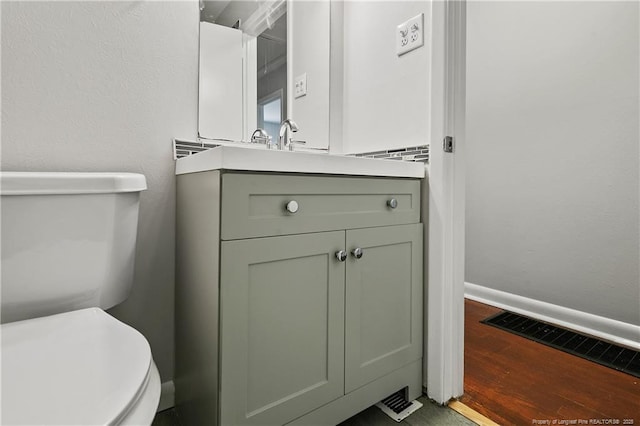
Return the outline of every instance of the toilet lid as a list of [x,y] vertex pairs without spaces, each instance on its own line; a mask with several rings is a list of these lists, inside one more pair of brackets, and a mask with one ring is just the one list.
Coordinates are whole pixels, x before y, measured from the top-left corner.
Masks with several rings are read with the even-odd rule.
[[2,324],[1,335],[2,375],[1,424],[32,425],[60,424],[69,425],[102,425],[118,423],[145,388],[151,363],[151,353],[147,341],[139,332],[117,320],[98,308],[90,308],[41,318]]

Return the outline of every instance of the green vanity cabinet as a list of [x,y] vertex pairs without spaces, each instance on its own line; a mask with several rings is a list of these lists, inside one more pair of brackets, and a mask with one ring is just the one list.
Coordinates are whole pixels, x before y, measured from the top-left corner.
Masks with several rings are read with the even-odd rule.
[[[422,391],[423,277],[423,230],[420,218],[420,181],[416,179],[302,175],[211,171],[178,175],[176,314],[176,407],[185,424],[242,425],[328,425],[337,423],[405,387],[410,398],[417,397]],[[290,201],[296,201],[297,208],[290,210]]]

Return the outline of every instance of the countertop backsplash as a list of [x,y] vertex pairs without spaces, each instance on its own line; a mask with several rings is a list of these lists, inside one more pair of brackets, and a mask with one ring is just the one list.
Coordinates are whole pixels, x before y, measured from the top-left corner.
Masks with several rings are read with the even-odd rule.
[[[173,141],[174,159],[178,159],[222,145],[227,145],[242,146],[252,149],[265,149],[264,145],[239,141],[219,140],[205,140],[201,139],[194,141],[175,139]],[[429,159],[429,145],[414,146],[403,148],[399,148],[352,154],[348,154],[350,156],[381,159],[428,163]],[[306,151],[302,147],[299,151]]]
[[354,154],[350,154],[358,157],[375,158],[379,159],[396,160],[428,163],[429,157],[429,144],[425,145],[402,148],[399,148]]

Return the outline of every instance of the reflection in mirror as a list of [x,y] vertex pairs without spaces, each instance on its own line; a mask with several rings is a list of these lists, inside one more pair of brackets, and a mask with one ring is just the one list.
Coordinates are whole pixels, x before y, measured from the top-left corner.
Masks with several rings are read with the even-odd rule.
[[283,89],[279,89],[279,90],[265,97],[261,98],[258,102],[258,111],[257,127],[266,131],[269,136],[274,137],[278,134],[281,123],[286,115],[282,112],[285,110],[285,104],[283,94]]
[[277,134],[280,123],[287,114],[287,27],[286,0],[234,0],[228,1],[217,0],[213,1],[201,1],[199,114],[199,137],[209,139],[221,139],[235,141],[248,141],[255,128],[262,128],[272,137]]
[[286,116],[287,62],[287,41],[286,12],[274,23],[272,27],[262,32],[257,38],[257,97],[258,101],[257,120],[257,127],[265,130],[272,137],[278,134],[280,124]]

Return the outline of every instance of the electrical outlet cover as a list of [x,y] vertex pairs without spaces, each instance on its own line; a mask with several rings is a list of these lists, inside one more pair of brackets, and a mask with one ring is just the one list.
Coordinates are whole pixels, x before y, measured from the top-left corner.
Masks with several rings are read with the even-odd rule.
[[306,95],[307,93],[307,74],[305,73],[295,78],[294,85],[294,98],[298,98]]
[[405,54],[408,52],[424,45],[424,18],[422,13],[412,18],[397,26],[396,37],[396,52],[398,56]]

